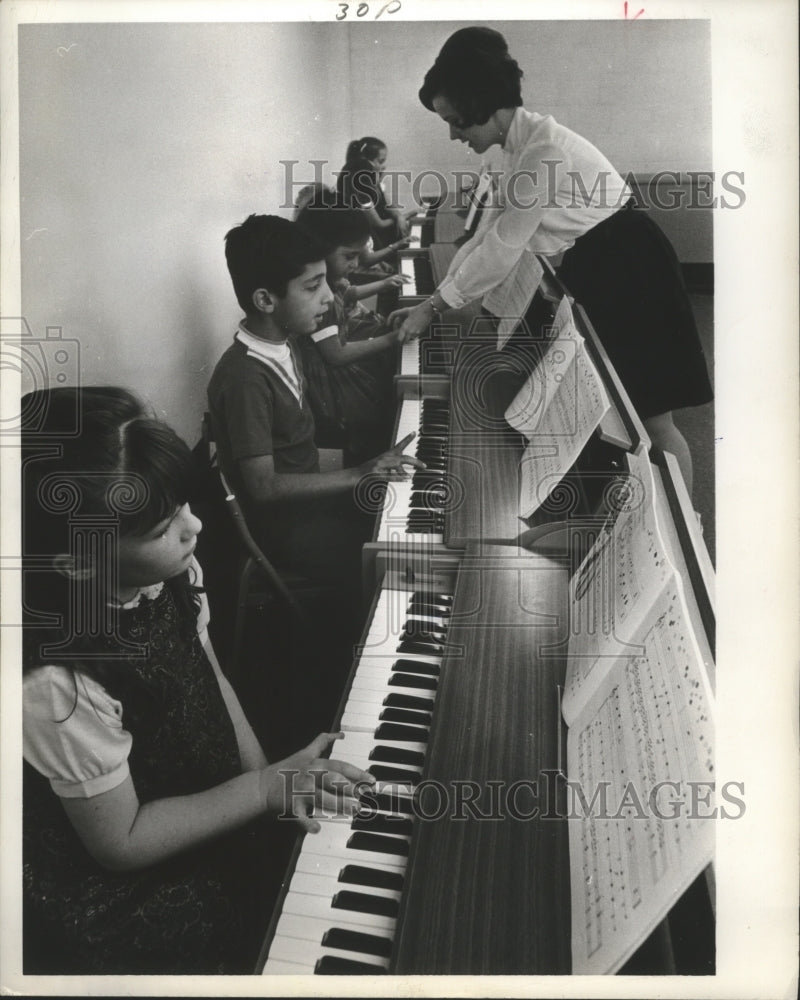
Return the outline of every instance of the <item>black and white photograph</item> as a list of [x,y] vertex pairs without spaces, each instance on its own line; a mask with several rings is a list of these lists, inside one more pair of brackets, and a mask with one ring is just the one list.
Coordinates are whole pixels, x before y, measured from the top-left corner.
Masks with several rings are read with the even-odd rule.
[[409,0],[215,3],[3,0],[0,269],[0,692],[1,989],[19,995],[791,997],[797,994],[798,796],[798,10],[786,0],[467,2]]

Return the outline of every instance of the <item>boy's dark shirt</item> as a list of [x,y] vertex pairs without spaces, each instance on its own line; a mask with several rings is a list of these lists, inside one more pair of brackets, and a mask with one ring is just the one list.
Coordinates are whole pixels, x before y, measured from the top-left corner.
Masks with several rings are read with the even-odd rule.
[[208,398],[220,464],[235,490],[246,499],[239,472],[239,462],[243,459],[272,455],[276,473],[319,473],[319,454],[314,442],[314,422],[307,398],[307,388],[298,352],[293,350],[292,355],[301,386],[302,405],[276,372],[260,360],[250,355],[246,346],[236,339],[222,356],[216,366],[208,387]]

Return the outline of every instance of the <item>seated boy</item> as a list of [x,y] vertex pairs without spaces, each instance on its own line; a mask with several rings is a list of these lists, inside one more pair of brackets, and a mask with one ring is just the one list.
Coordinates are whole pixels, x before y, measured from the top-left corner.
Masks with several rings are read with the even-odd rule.
[[345,465],[355,465],[389,446],[396,405],[396,395],[393,378],[397,362],[395,348],[399,341],[382,316],[364,307],[357,299],[365,286],[352,286],[347,279],[358,265],[359,255],[369,237],[369,222],[363,211],[317,201],[298,213],[297,222],[324,245],[327,270],[327,281],[334,293],[334,300],[320,330],[298,344],[309,385],[309,400],[316,422],[319,444],[329,443],[343,448]]
[[354,614],[358,614],[361,547],[371,531],[372,515],[360,508],[354,491],[361,478],[372,473],[386,479],[405,478],[404,466],[422,464],[401,452],[414,435],[358,467],[321,472],[305,378],[295,340],[315,333],[333,298],[326,281],[325,248],[297,224],[276,216],[252,215],[226,235],[226,257],[236,296],[245,314],[234,336],[234,342],[220,358],[208,386],[208,398],[220,463],[243,503],[250,529],[267,554],[279,567],[295,570],[316,581],[331,584],[348,599]]

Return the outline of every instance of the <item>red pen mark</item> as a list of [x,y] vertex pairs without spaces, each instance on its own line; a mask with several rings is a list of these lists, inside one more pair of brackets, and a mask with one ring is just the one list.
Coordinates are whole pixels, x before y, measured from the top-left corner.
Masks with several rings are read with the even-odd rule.
[[[625,19],[628,19],[628,4],[627,0],[625,0],[624,7],[624,13]],[[644,13],[644,7],[638,11],[638,12],[632,19],[636,19]]]

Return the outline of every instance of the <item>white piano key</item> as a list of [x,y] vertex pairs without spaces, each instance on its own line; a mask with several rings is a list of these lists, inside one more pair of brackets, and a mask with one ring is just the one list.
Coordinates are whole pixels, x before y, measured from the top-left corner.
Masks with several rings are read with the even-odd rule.
[[401,289],[401,294],[405,296],[410,296],[417,295],[416,279],[413,261],[413,257],[401,257],[399,262],[400,266],[400,274],[411,279]]
[[378,746],[385,746],[413,752],[424,753],[427,748],[427,743],[423,742],[404,741],[373,737],[368,735],[352,732],[346,732],[344,739],[338,740],[336,746],[346,748],[348,753],[368,755],[371,750]]
[[435,689],[425,689],[414,687],[406,687],[402,685],[396,684],[389,686],[385,680],[381,678],[374,678],[365,677],[363,678],[355,678],[353,682],[353,689],[383,695],[390,693],[415,697],[422,695],[435,693]]
[[374,929],[392,932],[396,925],[396,918],[375,914],[365,914],[358,911],[334,908],[330,900],[311,895],[289,891],[284,898],[283,913],[328,920],[330,927],[338,924],[355,928]]
[[420,374],[421,370],[421,348],[419,339],[405,341],[401,348],[399,371],[400,375],[416,376]]
[[321,896],[331,901],[338,892],[349,891],[400,901],[402,893],[396,890],[337,881],[337,877],[296,871],[290,883],[289,891]]
[[309,970],[305,964],[301,964],[273,959],[269,958],[262,971],[262,975],[282,975],[286,974],[297,975],[309,974]]
[[[308,944],[320,946],[325,932],[335,927],[341,927],[363,933],[374,933],[377,937],[391,938],[390,934],[377,928],[373,929],[366,929],[360,926],[352,926],[338,920],[331,920],[283,913],[277,923],[275,936],[280,936],[284,938],[292,938]],[[343,913],[347,911],[336,911]]]
[[[407,654],[397,651],[390,655],[379,661],[361,661],[358,668],[358,675],[367,678],[383,677],[388,680],[392,674],[398,671],[393,669],[399,660],[406,660],[410,662],[434,668],[440,664],[442,657],[426,656],[422,654]],[[430,675],[436,677],[435,673]]]
[[[301,872],[311,875],[316,875],[328,877],[338,880],[340,874],[347,864],[351,864],[349,860],[326,854],[316,854],[311,850],[302,850],[298,858],[295,872]],[[388,873],[394,875],[403,875],[395,866],[391,866],[370,862],[359,866],[373,869],[380,873]],[[304,846],[313,843],[309,840],[305,840]],[[353,884],[343,882],[342,885]]]
[[[320,853],[339,858],[349,863],[369,865],[373,863],[402,871],[406,868],[407,860],[406,856],[348,847],[347,842],[353,834],[348,823],[337,829],[326,817],[319,817],[322,828],[319,832],[306,834],[304,844],[311,853]],[[403,788],[407,786],[397,786]]]
[[269,954],[279,960],[291,962],[304,966],[307,973],[313,974],[316,962],[325,955],[331,955],[375,965],[377,971],[389,968],[389,959],[374,955],[320,945],[309,947],[309,942],[300,939],[275,935]]

